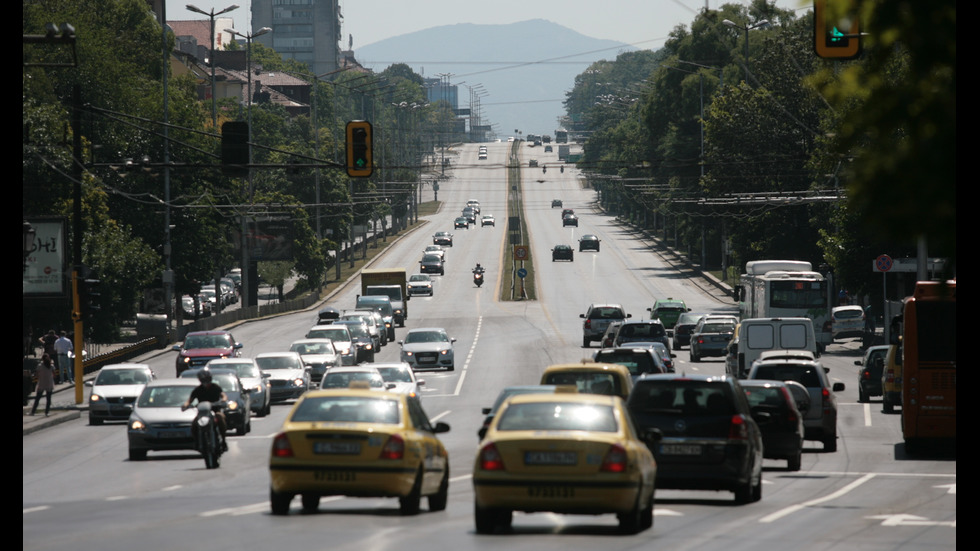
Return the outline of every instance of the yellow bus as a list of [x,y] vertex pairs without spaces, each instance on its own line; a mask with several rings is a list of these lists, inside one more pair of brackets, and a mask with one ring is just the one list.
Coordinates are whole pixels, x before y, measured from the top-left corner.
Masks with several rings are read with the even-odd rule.
[[917,281],[913,295],[907,298],[904,305],[902,339],[902,429],[906,452],[924,451],[929,445],[945,441],[955,441],[956,435],[956,281],[950,280],[945,282]]

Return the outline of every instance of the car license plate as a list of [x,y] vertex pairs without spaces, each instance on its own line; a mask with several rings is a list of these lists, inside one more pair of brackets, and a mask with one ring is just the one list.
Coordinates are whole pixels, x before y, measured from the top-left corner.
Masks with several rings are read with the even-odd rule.
[[185,437],[186,433],[182,431],[163,431],[158,434],[158,437],[162,439],[173,439]]
[[338,482],[352,482],[356,481],[356,473],[351,471],[339,471],[317,470],[313,472],[315,481]]
[[662,444],[660,447],[661,454],[666,455],[686,455],[688,456],[701,455],[702,451],[701,445],[693,444]]
[[354,455],[360,453],[360,443],[356,442],[315,442],[313,446],[314,453],[319,454],[333,454]]
[[558,465],[571,466],[577,464],[577,456],[575,452],[532,451],[525,452],[525,465]]
[[529,486],[527,490],[529,497],[536,498],[571,498],[575,497],[574,488],[559,486]]

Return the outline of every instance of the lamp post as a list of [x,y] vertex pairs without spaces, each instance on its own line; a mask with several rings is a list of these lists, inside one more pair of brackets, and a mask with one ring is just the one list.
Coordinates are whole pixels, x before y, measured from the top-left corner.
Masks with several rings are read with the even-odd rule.
[[768,20],[761,20],[752,25],[747,26],[743,26],[733,22],[733,21],[726,19],[721,22],[728,26],[743,30],[745,33],[744,58],[745,66],[745,80],[748,84],[748,70],[749,48],[749,39],[748,34],[750,30],[769,26],[770,24]]
[[209,13],[191,4],[187,4],[185,9],[210,17],[210,42],[208,50],[209,52],[209,63],[211,67],[211,84],[212,106],[212,122],[213,128],[216,128],[216,100],[215,77],[214,48],[215,50],[215,17],[239,8],[239,5],[234,4],[216,12],[213,7]]
[[[241,33],[232,29],[224,29],[228,33],[246,39],[247,55],[246,65],[247,77],[247,94],[246,101],[248,132],[248,163],[249,167],[247,179],[248,183],[248,202],[252,202],[252,133],[251,108],[252,100],[251,77],[251,43],[252,39],[272,31],[270,27],[263,27],[254,33],[248,34]],[[242,286],[243,292],[242,303],[243,307],[257,305],[257,297],[251,296],[251,269],[248,252],[248,237],[246,216],[242,215]]]

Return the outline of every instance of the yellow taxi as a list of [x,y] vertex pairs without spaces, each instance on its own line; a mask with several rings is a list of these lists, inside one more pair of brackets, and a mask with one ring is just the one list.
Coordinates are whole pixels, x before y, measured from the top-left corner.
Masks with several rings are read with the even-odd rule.
[[884,368],[882,374],[882,393],[883,411],[886,413],[893,413],[895,406],[902,406],[902,362],[901,351],[897,345],[889,345],[884,364]]
[[492,422],[476,456],[472,476],[475,499],[475,524],[477,533],[488,533],[511,527],[513,511],[570,514],[617,514],[620,532],[632,534],[652,527],[656,471],[655,459],[646,443],[658,441],[659,432],[655,430],[638,433],[629,416],[623,400],[619,397],[577,393],[572,386],[559,386],[550,394],[518,394],[507,399]]
[[547,367],[541,377],[540,384],[559,385],[575,385],[578,392],[585,393],[619,396],[623,401],[627,399],[632,388],[632,378],[627,367],[617,364],[594,363],[584,360],[580,363],[558,364]]
[[447,451],[435,434],[449,431],[447,423],[431,424],[415,394],[379,392],[371,389],[363,382],[352,382],[350,388],[308,391],[297,400],[272,444],[270,458],[270,499],[272,514],[287,515],[294,495],[301,495],[303,512],[315,512],[322,496],[340,495],[359,497],[398,497],[402,516],[419,513],[421,497],[427,496],[429,511],[444,510],[447,504],[449,467]]

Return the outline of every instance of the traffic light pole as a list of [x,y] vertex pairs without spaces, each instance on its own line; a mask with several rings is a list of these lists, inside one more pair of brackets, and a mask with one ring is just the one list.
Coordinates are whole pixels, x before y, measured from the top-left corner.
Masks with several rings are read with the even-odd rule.
[[83,164],[82,153],[81,106],[82,108],[80,85],[73,85],[73,107],[71,117],[71,122],[73,137],[74,171],[73,200],[73,256],[72,289],[74,332],[73,338],[74,356],[73,366],[75,386],[75,395],[76,405],[84,402],[83,386],[82,382],[84,373],[83,362],[84,336],[84,329],[82,319],[82,305],[80,299],[78,285],[81,277],[82,257],[82,244],[83,230],[81,196],[82,168]]

